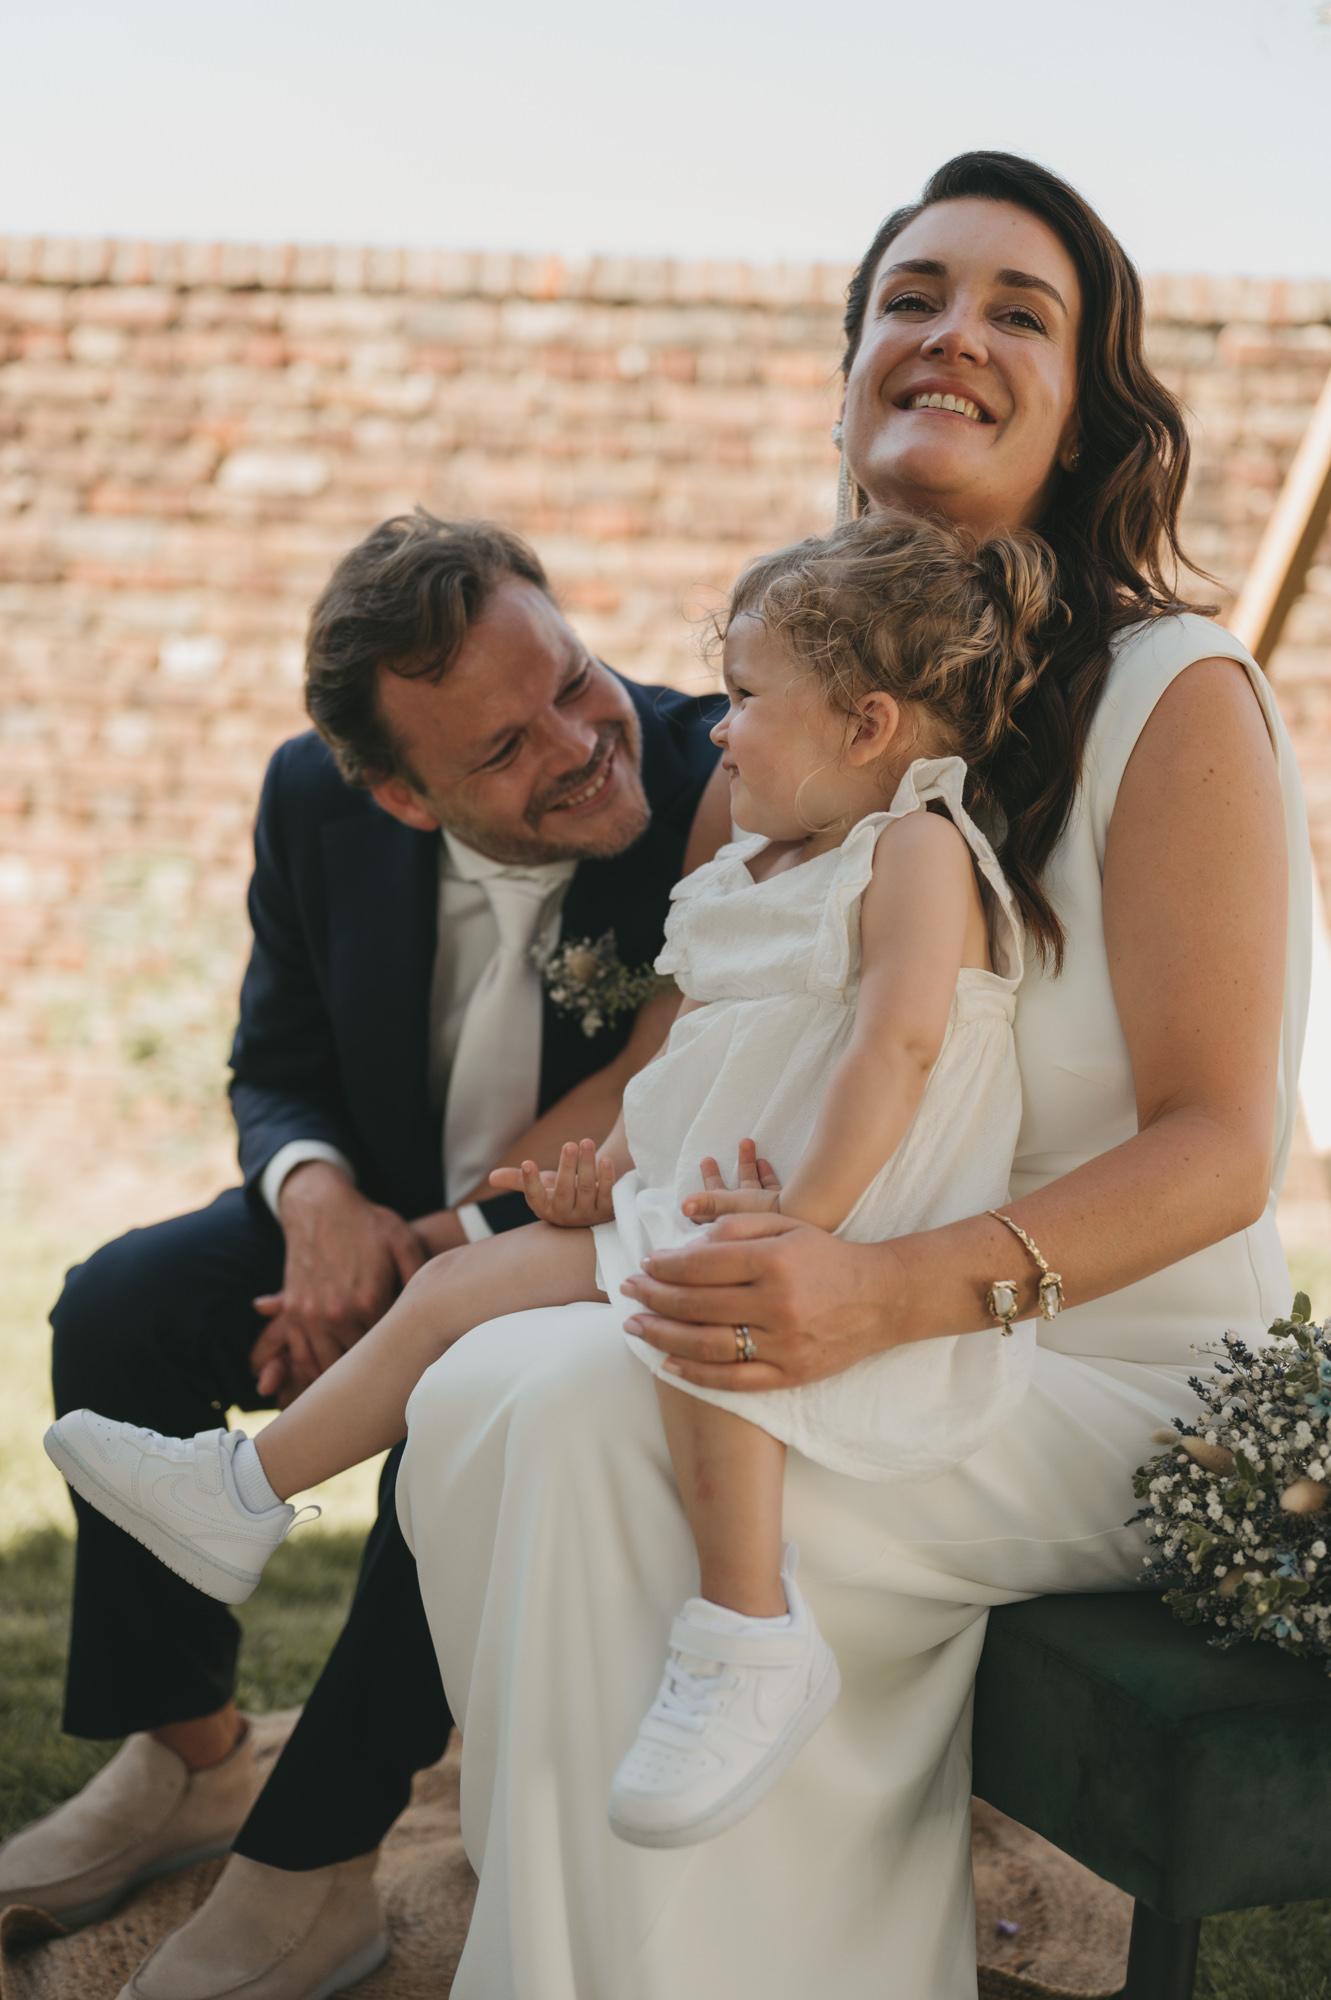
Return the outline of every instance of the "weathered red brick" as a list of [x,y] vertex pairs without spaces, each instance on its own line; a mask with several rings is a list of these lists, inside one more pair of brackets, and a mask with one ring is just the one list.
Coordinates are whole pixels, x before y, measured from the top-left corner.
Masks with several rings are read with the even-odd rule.
[[[167,1107],[142,1065],[126,1069],[121,1030],[150,983],[155,1005],[203,1006],[223,1046],[245,934],[242,899],[256,788],[270,749],[302,726],[298,674],[306,609],[342,549],[383,515],[420,501],[441,511],[498,515],[534,537],[587,640],[633,676],[707,685],[699,625],[750,553],[820,527],[829,516],[836,462],[827,434],[835,409],[844,267],[687,266],[646,259],[576,259],[272,246],[9,243],[0,246],[0,884],[8,856],[63,890],[7,937],[0,1035],[0,1089],[55,1105],[76,1099],[114,1133],[117,1095],[133,1101],[135,1130],[156,1135],[225,1129],[218,1104]],[[1232,592],[1253,550],[1331,357],[1331,285],[1169,278],[1150,282],[1152,356],[1192,409],[1196,466],[1185,523],[1187,546]],[[1272,667],[1304,767],[1320,864],[1331,867],[1331,545]],[[212,635],[222,648],[211,679],[173,680],[160,662],[175,639]],[[325,481],[236,480],[218,470],[247,452],[276,465],[320,460]],[[93,1008],[95,1049],[50,1041],[52,1010],[70,992]],[[166,923],[158,900],[169,875],[174,901]]]

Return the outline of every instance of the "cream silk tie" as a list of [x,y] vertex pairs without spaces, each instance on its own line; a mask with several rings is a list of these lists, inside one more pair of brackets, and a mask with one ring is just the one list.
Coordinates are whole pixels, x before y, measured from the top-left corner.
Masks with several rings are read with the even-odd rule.
[[498,945],[468,1001],[451,1070],[446,1101],[443,1147],[447,1203],[455,1208],[535,1119],[539,1098],[543,988],[534,953],[552,893],[550,882],[508,875],[488,875],[479,879],[491,906],[499,936]]

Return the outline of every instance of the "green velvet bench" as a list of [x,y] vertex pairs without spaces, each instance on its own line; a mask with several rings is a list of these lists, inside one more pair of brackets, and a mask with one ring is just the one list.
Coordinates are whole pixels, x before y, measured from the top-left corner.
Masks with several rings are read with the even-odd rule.
[[1315,1899],[1331,1894],[1331,1677],[1273,1647],[1248,1644],[1222,1654],[1207,1644],[1204,1629],[1184,1626],[1150,1593],[1043,1597],[992,1611],[976,1685],[973,1784],[977,1795],[1135,1898],[1127,1981],[1120,2000],[1190,2000],[1203,1916],[1245,1907]]

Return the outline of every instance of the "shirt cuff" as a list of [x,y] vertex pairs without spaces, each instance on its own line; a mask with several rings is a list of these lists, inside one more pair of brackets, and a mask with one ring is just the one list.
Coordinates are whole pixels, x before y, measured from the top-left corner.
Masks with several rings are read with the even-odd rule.
[[279,1220],[278,1201],[284,1181],[297,1166],[315,1160],[327,1162],[342,1171],[354,1186],[356,1182],[356,1174],[349,1160],[340,1150],[326,1142],[311,1139],[291,1141],[277,1151],[267,1165],[259,1182],[259,1189],[263,1199],[275,1218]]
[[482,1213],[491,1233],[496,1234],[531,1223],[535,1219],[523,1193],[513,1192],[499,1194],[488,1197],[480,1204]]
[[475,1203],[463,1203],[458,1206],[454,1212],[468,1242],[473,1243],[491,1237],[494,1233],[479,1205]]

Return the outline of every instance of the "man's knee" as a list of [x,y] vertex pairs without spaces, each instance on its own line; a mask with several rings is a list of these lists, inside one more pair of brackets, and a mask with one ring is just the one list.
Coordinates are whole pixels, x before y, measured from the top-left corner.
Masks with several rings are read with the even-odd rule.
[[250,1303],[255,1294],[280,1284],[281,1242],[278,1231],[267,1232],[244,1208],[238,1191],[202,1211],[131,1232],[106,1244],[68,1272],[61,1295],[51,1311],[53,1380],[58,1410],[85,1405],[145,1422],[135,1408],[111,1409],[134,1380],[175,1377],[180,1385],[200,1373],[231,1372],[224,1359],[231,1351],[246,1352],[261,1328]]
[[89,1364],[104,1359],[109,1346],[123,1353],[125,1343],[135,1344],[144,1340],[153,1312],[154,1275],[136,1243],[150,1232],[138,1230],[105,1245],[67,1272],[63,1288],[49,1316],[53,1335],[52,1352],[58,1402],[62,1378],[82,1377]]

